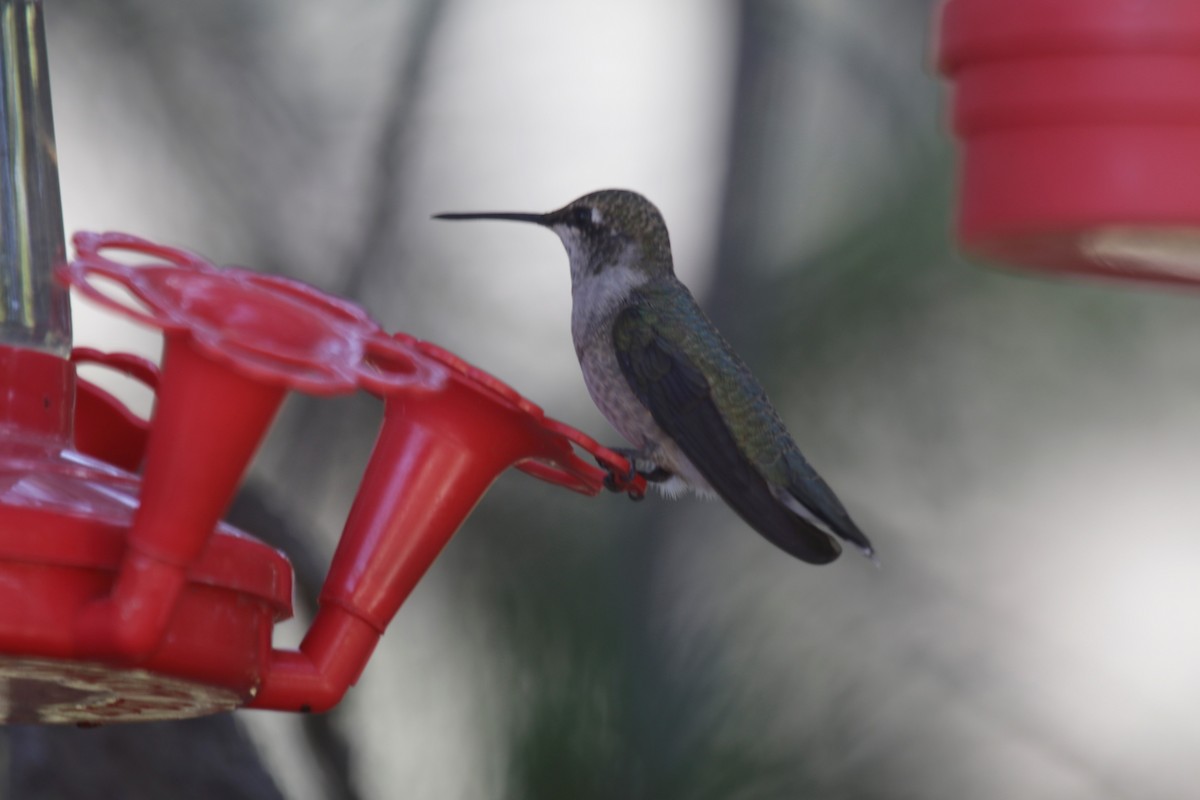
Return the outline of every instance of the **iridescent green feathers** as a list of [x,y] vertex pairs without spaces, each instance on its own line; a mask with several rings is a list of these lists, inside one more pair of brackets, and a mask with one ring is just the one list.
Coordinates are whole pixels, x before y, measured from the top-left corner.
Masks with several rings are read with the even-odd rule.
[[[762,535],[792,555],[812,563],[824,563],[835,559],[841,550],[827,530],[870,552],[870,545],[831,490],[800,453],[760,385],[681,284],[671,277],[644,284],[614,321],[613,338],[619,364],[634,393],[722,499]],[[687,331],[686,335],[670,335],[666,332]]]

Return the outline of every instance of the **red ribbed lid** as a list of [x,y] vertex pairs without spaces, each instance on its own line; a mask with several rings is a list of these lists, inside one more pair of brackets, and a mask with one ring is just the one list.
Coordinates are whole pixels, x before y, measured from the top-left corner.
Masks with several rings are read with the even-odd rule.
[[1200,54],[1200,0],[948,0],[942,12],[938,67],[945,74],[952,75],[967,63],[1023,57],[1079,55],[1098,52],[1117,53]]

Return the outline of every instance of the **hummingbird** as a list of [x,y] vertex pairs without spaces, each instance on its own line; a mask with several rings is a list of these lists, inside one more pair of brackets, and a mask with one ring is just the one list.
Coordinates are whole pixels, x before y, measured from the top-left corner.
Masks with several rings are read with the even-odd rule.
[[660,211],[642,195],[629,190],[611,189],[589,193],[550,213],[482,212],[437,214],[434,218],[450,220],[503,220],[533,223],[557,233],[569,256],[572,297],[571,333],[585,383],[594,404],[633,448],[617,448],[637,471],[669,497],[691,490],[703,496],[716,495],[763,537],[796,558],[815,564],[829,563],[841,553],[838,537],[854,545],[873,559],[874,549],[827,484],[804,458],[761,386],[675,274],[667,227]]

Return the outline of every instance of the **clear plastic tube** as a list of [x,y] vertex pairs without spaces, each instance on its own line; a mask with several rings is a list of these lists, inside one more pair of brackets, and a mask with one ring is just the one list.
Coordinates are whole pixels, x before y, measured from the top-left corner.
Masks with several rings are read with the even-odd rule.
[[41,3],[27,0],[0,0],[0,345],[33,348],[67,358],[71,348],[70,293],[53,280],[53,269],[66,258],[46,47]]

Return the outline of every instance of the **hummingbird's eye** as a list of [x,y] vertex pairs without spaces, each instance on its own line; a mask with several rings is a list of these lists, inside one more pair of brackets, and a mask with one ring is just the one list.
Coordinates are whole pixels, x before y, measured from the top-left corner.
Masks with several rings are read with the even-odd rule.
[[581,206],[574,209],[572,213],[572,220],[574,224],[582,228],[591,227],[596,219],[592,209],[585,206]]

